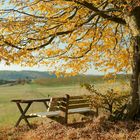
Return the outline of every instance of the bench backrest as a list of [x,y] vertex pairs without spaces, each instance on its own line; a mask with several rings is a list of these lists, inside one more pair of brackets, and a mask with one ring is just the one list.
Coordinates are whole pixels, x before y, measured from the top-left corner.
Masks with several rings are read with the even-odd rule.
[[58,106],[58,104],[61,100],[62,102],[63,97],[54,97],[56,98],[52,98],[50,104],[49,111],[55,111],[60,110]]
[[58,103],[59,107],[60,110],[64,113],[65,123],[67,123],[68,118],[69,110],[81,108],[85,108],[90,107],[90,104],[88,98],[87,100],[87,96],[71,96],[67,95],[61,99]]

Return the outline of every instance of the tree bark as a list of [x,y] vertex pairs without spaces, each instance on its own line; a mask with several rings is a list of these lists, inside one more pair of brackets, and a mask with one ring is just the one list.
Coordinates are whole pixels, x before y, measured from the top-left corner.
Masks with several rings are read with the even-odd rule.
[[133,37],[133,43],[134,41],[133,50],[133,61],[132,70],[131,87],[131,96],[132,98],[130,106],[128,107],[128,111],[127,118],[129,119],[133,119],[140,118],[140,7],[136,7],[136,9],[135,7],[129,16],[128,21],[127,21],[131,31],[132,31]]
[[[132,67],[133,71],[131,72],[133,72],[131,80],[131,94],[132,98],[130,107],[129,108],[129,112],[127,118],[131,119],[135,119],[139,117],[140,117],[140,52],[138,48],[138,44],[134,46],[133,64],[133,69]],[[140,37],[135,37],[135,43],[138,43],[140,41]]]

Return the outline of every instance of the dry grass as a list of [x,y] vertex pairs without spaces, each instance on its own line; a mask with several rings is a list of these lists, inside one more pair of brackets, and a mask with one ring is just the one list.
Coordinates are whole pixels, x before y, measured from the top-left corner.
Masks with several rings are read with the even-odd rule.
[[17,128],[4,128],[0,130],[0,140],[140,140],[140,122],[130,122],[132,121],[126,122],[110,122],[106,120],[104,116],[93,120],[93,121],[81,124],[74,124],[70,126],[65,126],[56,122],[47,119],[41,122],[36,123],[36,124],[33,129],[29,129],[25,126],[21,126]]

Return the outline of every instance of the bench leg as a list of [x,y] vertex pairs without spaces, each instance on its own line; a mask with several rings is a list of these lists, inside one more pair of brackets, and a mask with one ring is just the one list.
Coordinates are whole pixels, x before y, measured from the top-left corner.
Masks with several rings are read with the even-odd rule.
[[24,111],[22,108],[20,104],[21,103],[17,103],[17,107],[18,105],[19,110],[21,113],[21,115],[17,122],[15,126],[17,127],[20,123],[23,118],[29,127],[30,129],[31,127],[31,126],[28,120],[27,119],[26,115],[25,115],[27,111],[31,105],[33,103],[27,103],[29,104],[25,107]]
[[47,110],[48,110],[49,107],[47,103],[46,102],[45,100],[44,102],[43,102]]
[[64,121],[67,126],[68,122],[68,113],[65,113],[65,117],[64,118],[65,120]]

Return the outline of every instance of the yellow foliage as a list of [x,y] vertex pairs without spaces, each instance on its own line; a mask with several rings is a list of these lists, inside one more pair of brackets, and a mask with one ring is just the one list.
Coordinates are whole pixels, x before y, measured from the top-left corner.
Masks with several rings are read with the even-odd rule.
[[[19,63],[23,65],[31,65],[42,64],[54,68],[58,71],[57,75],[61,75],[63,73],[70,73],[74,75],[81,72],[84,72],[92,66],[90,65],[95,65],[104,71],[108,71],[110,69],[114,69],[114,73],[122,71],[127,71],[131,70],[132,51],[130,39],[131,37],[131,33],[127,25],[122,22],[125,22],[125,10],[132,9],[130,4],[123,3],[123,0],[116,1],[110,0],[106,1],[100,0],[67,0],[69,1],[61,0],[40,1],[36,0],[32,1],[28,0],[22,1],[14,0],[10,0],[6,8],[4,2],[0,5],[3,5],[4,9],[1,8],[0,18],[4,19],[0,21],[0,27],[1,25],[0,33],[1,37],[0,44],[2,47],[1,58],[8,62],[13,63]],[[9,10],[5,9],[9,6],[10,7],[16,7]],[[128,3],[132,2],[131,0],[127,0]],[[112,18],[118,18],[118,20]]]

